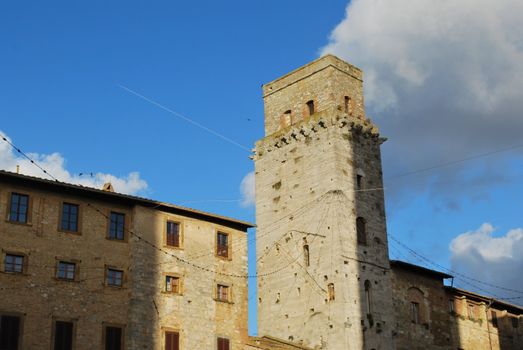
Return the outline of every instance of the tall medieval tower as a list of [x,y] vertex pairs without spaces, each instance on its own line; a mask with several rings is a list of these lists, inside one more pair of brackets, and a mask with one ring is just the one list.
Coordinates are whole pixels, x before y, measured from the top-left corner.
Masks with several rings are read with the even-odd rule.
[[392,330],[393,326],[391,280],[388,253],[381,165],[380,146],[384,139],[380,137],[376,126],[365,116],[361,70],[331,55],[327,55],[263,86],[265,113],[265,137],[256,143],[255,157],[258,293],[259,335],[271,335],[315,348],[332,350],[361,349],[392,349]]

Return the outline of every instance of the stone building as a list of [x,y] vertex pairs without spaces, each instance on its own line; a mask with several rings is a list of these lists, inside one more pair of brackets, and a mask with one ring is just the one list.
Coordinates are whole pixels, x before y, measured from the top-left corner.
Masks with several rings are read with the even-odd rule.
[[0,349],[76,349],[241,349],[248,339],[247,320],[247,279],[234,277],[247,275],[247,249],[246,230],[253,225],[245,222],[155,201],[0,171],[0,213],[5,219],[0,222],[0,246],[2,254],[0,280]]
[[247,231],[253,224],[158,201],[114,193],[109,185],[99,190],[0,171],[0,225],[1,270],[0,275],[0,350],[39,349],[69,350],[99,349],[210,350],[360,350],[412,349],[451,350],[514,350],[523,348],[523,308],[452,287],[452,276],[409,263],[389,260],[380,149],[385,140],[365,113],[363,97],[363,74],[359,69],[329,54],[263,86],[265,113],[265,137],[256,143],[254,155],[256,190],[257,298],[259,337],[247,336]]
[[[475,294],[446,286],[443,281],[453,276],[406,263],[389,260],[385,216],[380,146],[385,140],[364,111],[362,71],[332,55],[327,55],[263,86],[265,114],[265,137],[257,142],[254,155],[256,186],[257,257],[258,279],[258,326],[260,335],[268,334],[316,349],[405,349],[523,349],[522,308]],[[276,275],[268,273],[289,266]]]

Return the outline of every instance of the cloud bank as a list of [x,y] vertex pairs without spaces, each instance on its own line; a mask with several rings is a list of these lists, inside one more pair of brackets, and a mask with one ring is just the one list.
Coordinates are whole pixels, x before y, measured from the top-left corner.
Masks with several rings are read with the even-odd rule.
[[[476,230],[463,233],[459,235],[450,243],[451,261],[454,270],[477,279],[496,285],[522,291],[522,293],[512,293],[471,282],[489,291],[498,296],[519,297],[523,296],[523,279],[521,279],[521,271],[523,271],[523,228],[512,229],[503,235],[499,236],[494,235],[496,229],[489,223],[484,223]],[[523,299],[518,299],[515,303],[521,304]],[[465,288],[475,288],[464,284]]]
[[[111,174],[101,173],[93,173],[92,176],[81,176],[70,173],[65,166],[65,159],[58,153],[47,154],[29,153],[27,155],[60,181],[101,189],[104,183],[111,182],[116,192],[127,194],[139,194],[145,191],[148,187],[147,182],[141,179],[138,172],[132,172],[125,176],[119,177]],[[17,164],[20,168],[20,173],[23,174],[42,178],[49,179],[45,174],[28,160],[15,153],[10,145],[2,141],[0,144],[0,169],[16,172]],[[6,134],[0,131],[2,135]]]
[[[523,128],[523,28],[523,2],[516,0],[491,1],[487,0],[436,1],[430,0],[352,0],[347,7],[345,17],[332,32],[329,43],[321,50],[321,54],[332,53],[362,68],[364,72],[367,110],[389,140],[384,146],[385,175],[393,175],[490,151],[521,143],[520,132]],[[472,174],[467,174],[470,162],[407,178],[402,188],[409,187],[409,192],[426,190],[430,183],[435,196],[446,196],[445,200],[449,202],[465,195],[478,195],[479,185],[474,192],[462,193],[467,187],[461,185],[471,180],[478,184],[490,177],[490,186],[497,180],[502,184],[508,179],[497,162],[501,157],[497,155],[472,164],[488,164]],[[455,181],[459,190],[449,189],[439,178]]]

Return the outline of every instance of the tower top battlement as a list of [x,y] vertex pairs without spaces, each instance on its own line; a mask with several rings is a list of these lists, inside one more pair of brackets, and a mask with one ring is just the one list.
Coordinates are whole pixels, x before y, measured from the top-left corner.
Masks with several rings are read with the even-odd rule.
[[292,125],[308,119],[316,113],[332,109],[359,118],[365,119],[363,97],[362,70],[346,62],[335,56],[328,54],[273,81],[263,85],[263,92],[265,115],[265,134],[268,136]]
[[361,81],[363,80],[363,73],[359,68],[331,54],[328,54],[317,59],[282,76],[262,86],[264,98],[298,81],[306,78],[327,68],[331,67],[352,76],[352,77]]

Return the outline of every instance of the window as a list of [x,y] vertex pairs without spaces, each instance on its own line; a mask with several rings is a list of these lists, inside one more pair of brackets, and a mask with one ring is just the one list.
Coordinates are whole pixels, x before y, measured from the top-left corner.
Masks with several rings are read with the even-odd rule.
[[217,255],[226,258],[230,257],[229,256],[228,235],[228,234],[222,232],[218,232],[217,235]]
[[309,245],[304,245],[303,248],[304,260],[304,264],[306,267],[310,266],[310,258]]
[[476,318],[475,306],[472,304],[467,304],[468,315],[469,319],[473,319],[472,320]]
[[9,217],[9,221],[19,223],[27,223],[28,219],[29,197],[30,196],[16,193],[12,193],[11,196]]
[[356,175],[356,179],[357,189],[359,190],[363,189],[363,175],[358,175],[360,174]]
[[217,340],[217,350],[230,350],[230,343],[229,339],[225,338],[218,337]]
[[165,350],[179,350],[179,332],[167,331],[165,333]]
[[107,238],[114,240],[124,240],[125,216],[125,214],[114,212],[110,212],[110,216],[109,237]]
[[228,302],[229,300],[229,287],[224,285],[218,284],[217,287],[216,294],[217,292],[216,299],[219,301]]
[[106,275],[106,284],[109,286],[121,287],[123,284],[123,272],[124,271],[111,268],[107,268]]
[[123,327],[117,326],[110,326],[106,325],[108,326],[104,326],[104,338],[105,350],[123,350]]
[[59,261],[58,264],[57,273],[57,277],[58,279],[69,280],[73,281],[76,277],[76,263],[71,262]]
[[21,318],[17,316],[9,315],[0,315],[0,349],[13,350],[19,349],[20,336],[21,324]]
[[519,324],[519,320],[517,316],[515,316],[511,317],[511,319],[513,328],[518,328]]
[[165,291],[167,292],[176,294],[180,294],[181,290],[180,285],[180,278],[175,276],[166,276],[165,283]]
[[352,115],[351,100],[349,96],[345,96],[344,99],[344,109],[345,113]]
[[61,230],[74,232],[78,232],[78,222],[79,206],[75,204],[67,203],[63,203],[62,209],[61,226]]
[[413,323],[418,324],[420,323],[420,307],[419,303],[415,302],[411,302],[411,319]]
[[329,283],[328,286],[328,301],[334,301],[335,299],[335,290],[334,285],[333,283]]
[[454,299],[449,299],[449,312],[451,313],[455,313],[455,304]]
[[367,309],[367,313],[369,316],[372,312],[371,307],[371,282],[368,280],[366,280],[364,284],[365,296],[365,300]]
[[366,222],[364,218],[360,217],[359,216],[356,220],[356,222],[357,240],[358,244],[365,245],[367,242],[366,226]]
[[493,327],[497,328],[498,326],[498,322],[497,315],[495,310],[491,310],[491,320]]
[[292,120],[292,114],[291,110],[288,110],[284,112],[284,113],[281,117],[280,123],[281,128],[285,128],[291,125],[293,121]]
[[73,322],[59,321],[55,321],[54,328],[54,350],[69,350],[73,349],[73,344],[74,324]]
[[306,103],[308,110],[308,112],[309,116],[313,115],[315,112],[315,105],[313,100],[311,100]]
[[24,271],[24,256],[22,255],[6,254],[5,257],[5,261],[4,270],[5,272],[14,273],[23,273]]
[[167,221],[166,228],[166,245],[174,247],[180,247],[180,223],[172,221]]

